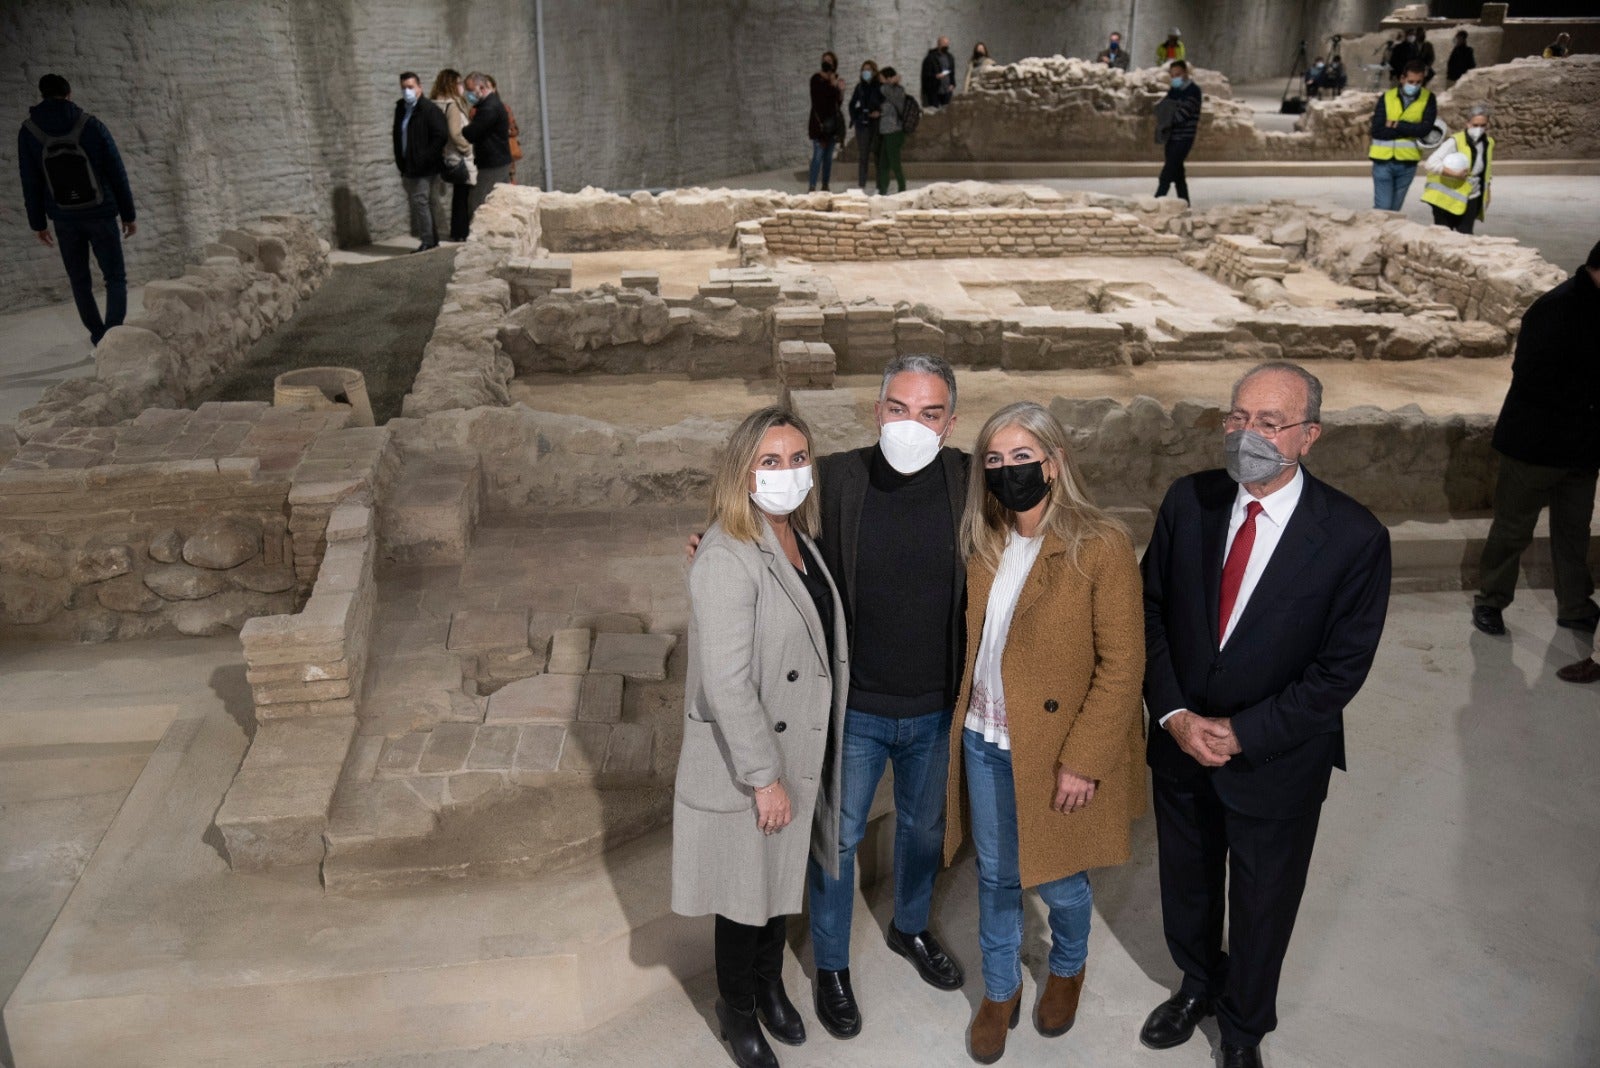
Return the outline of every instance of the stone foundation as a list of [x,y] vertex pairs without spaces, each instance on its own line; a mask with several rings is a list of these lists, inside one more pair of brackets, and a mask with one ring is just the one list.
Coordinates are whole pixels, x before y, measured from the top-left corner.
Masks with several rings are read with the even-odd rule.
[[148,283],[144,290],[144,313],[107,333],[95,350],[95,376],[67,380],[46,390],[38,404],[21,412],[14,430],[23,441],[51,427],[106,426],[128,419],[151,407],[181,407],[199,394],[222,372],[240,364],[252,345],[289,317],[329,274],[328,244],[319,238],[309,221],[292,216],[268,215],[253,223],[221,233],[217,242],[206,246],[203,261],[179,278]]

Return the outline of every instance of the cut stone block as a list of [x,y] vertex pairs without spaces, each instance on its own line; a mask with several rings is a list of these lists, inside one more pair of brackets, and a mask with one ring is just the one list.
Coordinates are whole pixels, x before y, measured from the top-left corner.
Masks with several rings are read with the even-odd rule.
[[357,724],[355,717],[323,717],[291,720],[269,721],[259,724],[249,750],[247,763],[254,767],[344,764]]
[[565,728],[557,724],[532,724],[523,727],[515,755],[514,767],[518,772],[547,773],[554,772],[557,768],[565,734]]
[[457,771],[463,768],[477,733],[476,726],[466,723],[441,723],[431,731],[418,764],[418,771],[424,774]]
[[379,779],[407,777],[416,773],[419,759],[428,736],[421,732],[413,732],[386,740],[374,775]]
[[613,727],[609,724],[595,723],[573,723],[568,726],[559,761],[558,770],[563,773],[596,773],[602,768]]
[[526,648],[528,641],[528,622],[526,610],[504,611],[469,609],[453,613],[446,647],[453,652],[481,652],[498,649],[505,650]]
[[660,277],[659,270],[623,270],[621,274],[621,286],[625,289],[637,289],[656,294],[659,294]]
[[445,796],[448,804],[454,806],[467,805],[488,795],[499,792],[507,787],[507,778],[504,774],[490,771],[468,771],[447,777]]
[[505,771],[511,768],[520,737],[520,729],[514,725],[485,725],[478,728],[465,765],[468,770],[488,770]]
[[317,862],[323,855],[323,836],[341,766],[334,764],[254,768],[247,765],[236,776],[214,821],[223,837],[230,865],[236,871],[257,871],[276,866]]
[[588,670],[590,662],[590,646],[592,634],[588,628],[570,628],[556,631],[552,636],[548,665],[550,673],[580,675]]
[[650,633],[646,634],[602,634],[597,638],[589,669],[594,672],[615,674],[638,680],[662,681],[667,678],[666,661],[678,641],[675,634]]
[[404,563],[458,563],[464,560],[480,510],[482,491],[481,467],[475,455],[464,453],[440,453],[406,463],[396,489],[382,511],[381,542],[385,557]]
[[329,816],[325,838],[328,856],[333,857],[352,844],[381,839],[423,838],[433,832],[437,823],[435,814],[404,780],[346,784],[339,792]]
[[563,722],[575,720],[578,711],[583,675],[543,674],[508,684],[490,697],[486,717],[486,723]]
[[622,675],[590,673],[584,677],[581,689],[578,717],[579,721],[615,723],[621,720],[624,681]]
[[655,730],[651,725],[639,723],[617,724],[613,729],[603,768],[603,773],[616,775],[647,776],[652,772],[653,749]]

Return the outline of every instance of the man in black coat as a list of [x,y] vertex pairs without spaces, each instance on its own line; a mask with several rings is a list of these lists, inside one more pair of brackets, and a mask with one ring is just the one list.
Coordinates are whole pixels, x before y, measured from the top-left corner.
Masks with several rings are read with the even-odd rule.
[[1499,457],[1493,520],[1480,561],[1480,587],[1473,607],[1473,621],[1479,630],[1494,635],[1505,633],[1502,611],[1513,600],[1521,554],[1531,542],[1539,512],[1548,506],[1558,625],[1577,630],[1594,630],[1600,617],[1588,564],[1590,526],[1600,465],[1600,280],[1600,247],[1598,243],[1572,278],[1538,298],[1524,314],[1515,349],[1511,382],[1491,442]]
[[396,102],[393,132],[394,154],[408,201],[411,232],[421,242],[416,252],[423,252],[438,246],[435,218],[442,216],[442,206],[433,203],[433,178],[443,170],[443,151],[448,139],[447,123],[442,110],[424,95],[417,73],[406,71],[399,77],[403,97]]
[[949,50],[950,42],[948,36],[940,36],[936,44],[926,55],[921,68],[921,93],[923,105],[930,107],[942,107],[951,101],[954,90],[955,61]]
[[[1178,479],[1162,503],[1144,560],[1147,658],[1144,692],[1150,715],[1147,761],[1152,769],[1164,931],[1169,949],[1183,976],[1179,991],[1150,1014],[1139,1036],[1144,1045],[1162,1050],[1188,1041],[1201,1018],[1217,1013],[1225,1068],[1260,1068],[1259,1043],[1276,1025],[1276,991],[1311,859],[1320,811],[1334,767],[1344,768],[1343,710],[1362,687],[1375,655],[1386,615],[1391,572],[1389,534],[1365,507],[1310,475],[1299,462],[1320,436],[1321,382],[1296,364],[1268,363],[1249,371],[1235,386],[1225,442],[1228,467]],[[1225,910],[1229,919],[1226,954],[1222,948]]]
[[478,170],[478,178],[471,195],[471,207],[474,214],[496,185],[508,181],[513,160],[510,145],[510,120],[509,113],[488,76],[480,72],[471,72],[464,81],[468,103],[473,107],[472,118],[463,129],[462,134],[474,147],[474,157]]

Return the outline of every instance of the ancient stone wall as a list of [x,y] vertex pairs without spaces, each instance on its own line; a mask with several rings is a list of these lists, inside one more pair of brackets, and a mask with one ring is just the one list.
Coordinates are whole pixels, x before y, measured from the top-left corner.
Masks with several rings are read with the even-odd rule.
[[[1581,55],[1557,63],[1536,58],[1524,58],[1471,71],[1448,90],[1439,94],[1439,116],[1452,131],[1464,128],[1470,107],[1483,102],[1492,107],[1491,132],[1496,140],[1496,159],[1600,159],[1600,110],[1593,105],[1600,96],[1600,55]],[[1316,142],[1316,158],[1364,157],[1376,93],[1350,91],[1335,99],[1313,101],[1296,127]]]
[[24,441],[51,427],[104,426],[128,419],[149,407],[180,407],[205,390],[219,373],[240,365],[253,344],[289,317],[329,274],[328,247],[307,220],[289,216],[270,216],[224,232],[205,248],[203,261],[178,278],[149,283],[144,292],[144,313],[109,331],[95,350],[95,376],[71,379],[46,389],[38,403],[19,414],[15,431]]
[[761,233],[771,254],[818,260],[859,260],[905,258],[996,257],[1087,255],[1169,255],[1179,250],[1182,242],[1169,235],[1154,233],[1133,216],[1115,214],[1103,207],[1055,210],[904,210],[879,219],[861,213],[779,210],[771,220],[762,222]]

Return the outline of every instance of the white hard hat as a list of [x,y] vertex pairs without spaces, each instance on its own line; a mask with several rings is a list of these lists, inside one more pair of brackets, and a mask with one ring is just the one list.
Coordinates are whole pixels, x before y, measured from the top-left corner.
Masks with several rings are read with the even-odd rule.
[[1455,172],[1465,172],[1470,166],[1470,161],[1467,156],[1459,152],[1452,152],[1443,159],[1443,168],[1448,171]]
[[1181,32],[1177,27],[1173,27],[1170,31],[1170,36],[1176,37],[1181,36]]
[[1418,142],[1424,147],[1433,148],[1440,144],[1448,136],[1449,131],[1442,119],[1436,119],[1435,123]]

